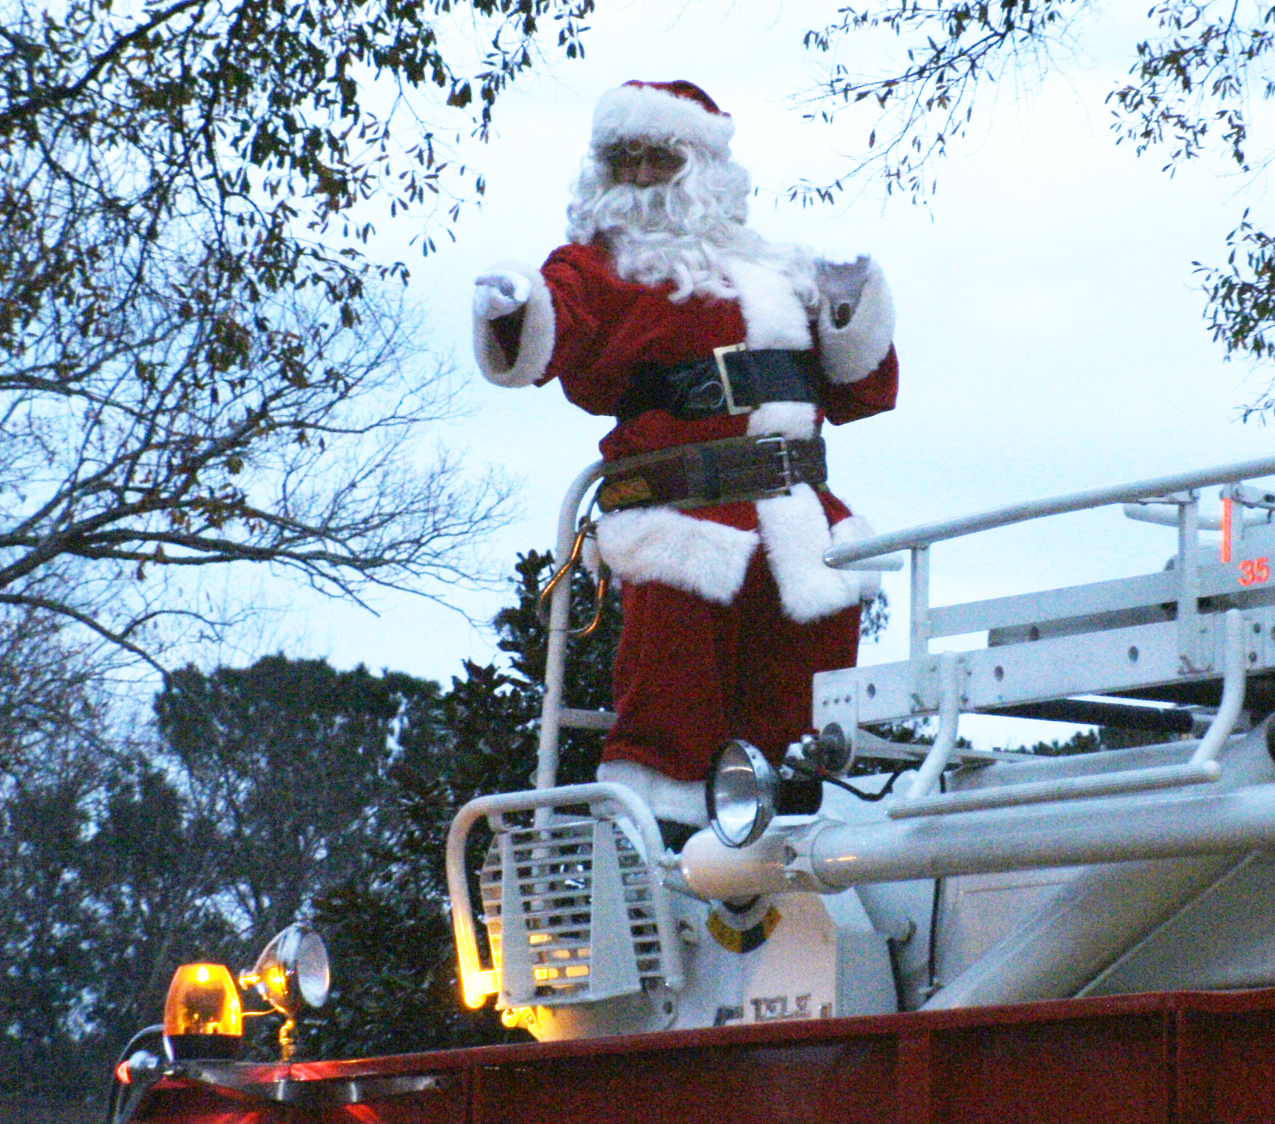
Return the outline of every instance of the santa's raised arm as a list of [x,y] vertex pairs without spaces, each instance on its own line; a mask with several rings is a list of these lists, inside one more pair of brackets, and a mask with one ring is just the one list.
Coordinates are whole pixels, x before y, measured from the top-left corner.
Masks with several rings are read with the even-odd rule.
[[648,453],[640,468],[609,473],[599,492],[598,550],[622,583],[624,619],[614,674],[617,721],[606,739],[598,779],[623,781],[643,793],[660,819],[693,826],[706,823],[702,782],[714,752],[730,738],[745,738],[775,762],[810,725],[811,675],[855,664],[861,599],[872,594],[869,575],[826,568],[821,555],[830,546],[869,534],[866,524],[828,490],[821,423],[847,423],[894,407],[897,385],[892,301],[880,268],[867,257],[840,266],[818,261],[800,247],[769,243],[745,224],[749,177],[729,156],[734,123],[697,85],[630,82],[602,96],[594,114],[591,149],[568,209],[568,244],[554,251],[540,269],[517,262],[499,262],[477,279],[474,298],[476,359],[489,381],[513,388],[559,380],[568,399],[588,412],[618,419],[600,446],[606,461]]

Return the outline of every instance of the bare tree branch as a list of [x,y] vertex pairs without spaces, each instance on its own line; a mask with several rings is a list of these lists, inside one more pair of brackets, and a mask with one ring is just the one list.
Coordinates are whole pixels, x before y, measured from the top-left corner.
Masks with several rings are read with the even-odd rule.
[[[429,461],[429,427],[447,414],[449,374],[425,359],[416,342],[419,326],[388,290],[408,277],[404,265],[367,260],[367,204],[379,198],[396,214],[431,206],[449,176],[463,190],[481,191],[481,179],[448,163],[436,134],[438,121],[486,132],[497,96],[538,57],[531,44],[546,32],[572,57],[593,0],[468,0],[461,7],[487,30],[489,47],[467,56],[443,47],[452,0],[307,0],[281,7],[266,0],[173,0],[132,17],[103,0],[70,0],[55,13],[29,0],[7,0],[0,28],[0,426],[0,604],[57,614],[155,665],[154,622],[188,612],[162,575],[241,563],[272,565],[331,595],[353,597],[374,586],[437,592],[458,578],[474,578],[473,542],[501,518],[501,487],[494,478],[468,479],[445,455]],[[368,76],[388,78],[409,110],[406,132],[366,108]]]

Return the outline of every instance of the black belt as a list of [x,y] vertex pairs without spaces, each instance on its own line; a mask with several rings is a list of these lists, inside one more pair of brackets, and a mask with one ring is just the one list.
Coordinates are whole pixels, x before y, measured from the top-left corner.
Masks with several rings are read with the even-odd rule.
[[818,375],[812,352],[777,349],[748,349],[742,344],[716,348],[712,356],[668,367],[639,368],[615,412],[621,422],[653,409],[661,409],[681,419],[690,420],[724,414],[744,414],[769,401],[818,402]]
[[602,512],[657,505],[686,508],[737,501],[761,499],[788,493],[799,482],[819,486],[826,482],[827,472],[823,438],[794,440],[776,436],[748,436],[675,447],[626,459],[609,468],[596,497]]

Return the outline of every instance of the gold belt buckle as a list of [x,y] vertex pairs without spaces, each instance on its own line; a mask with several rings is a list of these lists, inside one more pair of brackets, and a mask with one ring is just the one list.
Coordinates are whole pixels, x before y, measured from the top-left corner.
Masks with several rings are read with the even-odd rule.
[[718,347],[713,349],[713,354],[717,367],[721,384],[723,388],[728,415],[748,414],[754,411],[752,406],[736,406],[731,381],[725,358],[726,354],[747,350],[747,344],[742,342],[735,344]]

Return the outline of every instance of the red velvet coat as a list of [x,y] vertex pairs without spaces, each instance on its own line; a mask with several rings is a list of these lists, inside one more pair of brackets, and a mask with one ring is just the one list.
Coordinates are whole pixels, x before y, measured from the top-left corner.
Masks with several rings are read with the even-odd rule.
[[[816,350],[825,374],[819,409],[804,403],[769,403],[751,414],[684,420],[654,409],[622,422],[600,442],[604,459],[616,459],[668,447],[743,435],[813,436],[826,418],[837,425],[893,408],[897,389],[897,363],[890,337],[893,315],[883,278],[869,285],[847,332],[826,331],[818,309],[807,309],[786,277],[767,265],[726,262],[738,299],[696,295],[675,302],[672,283],[650,286],[620,280],[602,246],[569,244],[554,251],[538,272],[522,267],[534,286],[524,317],[478,327],[478,354],[488,378],[511,386],[560,380],[568,400],[595,415],[614,415],[637,369],[651,365],[672,365],[709,356],[715,347],[745,342],[750,346]],[[856,602],[863,591],[859,575],[829,573],[818,559],[829,542],[861,537],[870,531],[827,489],[817,491],[817,516],[810,508],[814,494],[788,502],[765,501],[778,525],[770,537],[756,503],[740,502],[674,512],[666,509],[620,512],[604,518],[599,529],[599,548],[616,573],[632,581],[658,581],[727,604],[740,588],[749,557],[763,542],[790,617],[799,622],[820,618]],[[795,547],[804,556],[789,566],[776,554]]]

